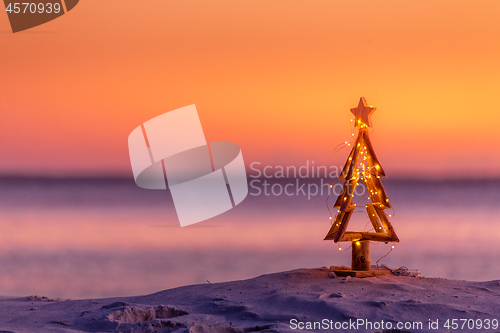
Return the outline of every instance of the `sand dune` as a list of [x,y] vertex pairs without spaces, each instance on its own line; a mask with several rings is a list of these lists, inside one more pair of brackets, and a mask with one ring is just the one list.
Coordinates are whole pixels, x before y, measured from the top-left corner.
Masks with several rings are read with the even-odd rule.
[[328,278],[328,268],[304,269],[266,275],[247,280],[188,286],[162,291],[151,295],[119,298],[79,300],[57,300],[39,296],[0,299],[0,332],[177,332],[206,333],[328,331],[343,332],[392,332],[431,332],[455,331],[444,326],[449,318],[459,320],[448,324],[465,325],[465,331],[476,331],[499,332],[498,322],[500,315],[500,281],[474,282],[429,278],[406,277],[389,275],[367,278]]

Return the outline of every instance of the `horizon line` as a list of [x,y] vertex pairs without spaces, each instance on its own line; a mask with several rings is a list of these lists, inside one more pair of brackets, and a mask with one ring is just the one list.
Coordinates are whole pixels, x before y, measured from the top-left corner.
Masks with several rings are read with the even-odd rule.
[[[82,181],[86,180],[91,181],[103,180],[114,181],[130,181],[135,183],[132,173],[128,175],[121,173],[114,174],[106,173],[72,174],[64,174],[60,175],[50,174],[38,174],[6,173],[4,174],[0,173],[0,181],[16,180],[23,181],[74,181],[78,180]],[[404,175],[401,174],[392,176],[384,176],[381,181],[405,181],[428,182],[466,181],[500,181],[500,175],[469,176],[461,175]],[[328,179],[335,180],[339,178],[321,177],[286,177],[280,178],[270,177],[254,177],[247,175],[248,182],[255,180],[272,180],[276,182],[284,181],[292,179],[306,180],[307,179],[317,181]]]

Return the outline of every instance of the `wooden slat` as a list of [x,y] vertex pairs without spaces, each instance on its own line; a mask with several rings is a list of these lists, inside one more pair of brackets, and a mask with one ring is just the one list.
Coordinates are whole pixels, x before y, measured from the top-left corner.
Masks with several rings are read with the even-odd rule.
[[379,233],[357,232],[345,232],[342,237],[342,238],[338,240],[342,242],[353,241],[357,241],[366,240],[384,242],[390,242],[395,241],[388,234],[384,233]]
[[366,186],[367,186],[368,194],[371,199],[371,200],[373,203],[377,203],[378,205],[382,204],[380,196],[379,197],[377,189],[375,186],[373,182],[373,178],[375,177],[370,175],[364,178]]
[[372,175],[365,178],[365,182],[367,186],[369,193],[373,203],[378,207],[382,206],[382,208],[391,208],[391,206],[384,188],[379,178]]
[[356,145],[354,145],[350,152],[348,159],[346,161],[341,174],[340,173],[339,179],[345,179],[346,174],[347,175],[349,168],[350,165],[353,157]]
[[342,191],[337,198],[335,203],[333,207],[334,208],[340,208],[341,205],[343,200],[345,189],[345,188],[347,181],[346,181],[343,186],[343,187]]
[[359,271],[353,270],[348,267],[342,266],[331,266],[330,269],[333,272],[338,276],[343,277],[348,276],[362,278],[377,276],[382,275],[388,275],[392,274],[390,270],[386,269],[378,269],[373,269],[366,271]]
[[392,239],[389,241],[395,242],[399,242],[399,239],[395,231],[385,213],[382,209],[376,206],[374,206],[378,216],[379,216],[380,220],[384,227],[387,233],[387,235]]
[[393,239],[390,236],[385,233],[372,233],[362,232],[362,238],[365,240],[377,241],[384,242],[389,242]]
[[391,206],[387,195],[385,189],[382,184],[380,178],[376,177],[370,177],[374,184],[380,197],[381,202],[384,206],[386,208],[391,208]]
[[343,211],[349,210],[345,208],[347,208],[351,202],[352,198],[354,194],[355,188],[359,180],[360,179],[354,178],[349,179],[351,180],[346,180],[343,185],[342,191],[338,197],[333,207],[338,208]]
[[361,233],[357,232],[345,232],[342,237],[342,238],[338,240],[341,242],[349,242],[362,240],[363,237],[362,237]]
[[350,206],[351,206],[352,201],[356,187],[359,180],[358,178],[350,178],[352,179],[346,181],[344,185],[344,192],[342,200],[341,198],[340,210],[343,211],[348,211]]
[[337,213],[333,221],[333,223],[329,231],[325,237],[324,240],[332,240],[335,238],[335,234],[336,234],[339,228],[339,226],[343,218],[343,215],[347,213],[345,212],[340,212],[338,213]]
[[335,235],[334,240],[335,243],[339,241],[342,237],[346,231],[347,227],[348,224],[354,210],[355,205],[351,205],[348,211],[344,212],[342,219],[339,225],[339,229]]
[[382,226],[379,219],[374,207],[373,204],[366,204],[367,214],[373,226],[375,232],[384,232],[386,231],[382,229]]
[[350,156],[351,160],[348,159],[346,165],[349,164],[348,168],[347,170],[343,170],[341,175],[342,179],[347,179],[347,180],[352,178],[357,165],[361,150],[364,144],[363,139],[363,132],[367,130],[364,130],[360,129],[356,140],[353,147],[352,156]]
[[376,155],[370,140],[368,132],[364,132],[363,134],[364,138],[364,142],[368,152],[369,159],[369,165],[374,168],[370,170],[371,173],[379,176],[384,177],[386,176],[385,172],[382,167]]

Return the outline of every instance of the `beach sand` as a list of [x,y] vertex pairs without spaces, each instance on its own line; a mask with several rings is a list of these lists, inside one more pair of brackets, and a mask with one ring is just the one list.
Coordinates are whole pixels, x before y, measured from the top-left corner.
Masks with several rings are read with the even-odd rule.
[[[500,328],[493,329],[493,325],[500,319],[500,281],[479,282],[387,275],[368,278],[328,277],[328,268],[315,269],[302,269],[265,275],[251,279],[220,283],[209,283],[175,288],[144,296],[80,300],[56,300],[41,296],[0,299],[0,332],[189,332],[193,333],[272,332],[322,331],[339,332],[383,332],[390,323],[394,332],[441,332],[456,331],[445,327],[446,319],[457,319],[460,327],[465,323],[466,332],[499,332]],[[474,325],[474,329],[467,329],[467,325]],[[395,330],[399,322],[401,330]]]

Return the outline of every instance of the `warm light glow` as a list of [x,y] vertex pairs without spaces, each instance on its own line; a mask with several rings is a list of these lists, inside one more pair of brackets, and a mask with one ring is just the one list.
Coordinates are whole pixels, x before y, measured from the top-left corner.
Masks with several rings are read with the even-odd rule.
[[358,247],[360,244],[360,242],[358,241],[355,243]]
[[[119,14],[110,21],[99,15],[95,25],[88,25],[82,8],[70,15],[82,15],[77,19],[61,19],[42,27],[71,31],[71,40],[63,39],[57,34],[44,34],[43,43],[37,38],[10,38],[2,34],[2,61],[9,64],[1,74],[2,102],[2,127],[0,141],[17,143],[3,146],[1,169],[5,172],[77,172],[131,172],[124,141],[131,130],[144,121],[181,106],[196,103],[206,134],[224,138],[231,133],[233,142],[241,146],[245,161],[262,161],[268,164],[293,165],[322,152],[322,144],[343,132],[347,135],[357,119],[346,113],[355,101],[345,99],[362,91],[381,109],[374,116],[376,140],[387,145],[375,144],[382,163],[394,174],[408,175],[412,172],[435,175],[452,171],[477,174],[484,168],[495,175],[500,174],[500,155],[494,153],[488,166],[480,166],[475,157],[483,156],[500,144],[500,136],[494,134],[500,114],[488,106],[491,93],[498,77],[498,47],[495,38],[500,35],[500,25],[493,23],[500,8],[500,1],[489,1],[478,6],[473,2],[427,2],[415,7],[414,3],[397,1],[363,3],[363,10],[354,2],[316,1],[292,1],[284,16],[278,3],[231,1],[224,6],[198,1],[157,1],[143,8],[121,6]],[[116,2],[99,1],[100,14],[112,12]],[[105,93],[96,93],[97,73],[105,73],[101,84],[109,88]],[[286,134],[303,133],[299,145]],[[370,54],[356,53],[361,45],[370,47]],[[110,43],[106,32],[114,35],[115,29],[121,33]],[[471,116],[471,110],[484,110],[481,117]],[[275,22],[271,24],[257,24],[250,30],[251,22]],[[72,85],[71,93],[60,94],[68,85]],[[354,19],[357,23],[356,29],[346,29]],[[277,150],[293,152],[283,158]],[[233,105],[245,104],[236,114]],[[331,119],[345,119],[344,123],[332,123]],[[321,164],[333,163],[326,155]],[[2,30],[9,30],[5,16]],[[313,125],[309,119],[324,119]],[[425,22],[418,30],[415,22]],[[332,33],[336,35],[335,43],[331,44]],[[333,162],[343,159],[339,153]],[[143,19],[152,15],[145,25]],[[54,120],[41,124],[42,119]]]

